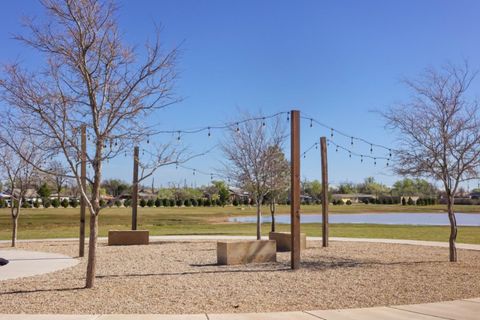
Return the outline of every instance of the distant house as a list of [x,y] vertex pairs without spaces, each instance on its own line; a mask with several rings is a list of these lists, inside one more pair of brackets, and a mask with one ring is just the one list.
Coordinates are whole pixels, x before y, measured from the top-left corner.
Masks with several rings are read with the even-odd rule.
[[470,193],[470,198],[473,199],[480,199],[480,192],[474,192]]
[[341,200],[344,202],[350,201],[353,203],[357,203],[364,202],[364,200],[376,199],[377,198],[375,195],[367,194],[358,193],[354,194],[334,194],[332,195],[332,199],[337,201]]
[[230,200],[232,201],[235,199],[239,202],[243,203],[246,199],[248,201],[250,200],[250,196],[248,192],[236,187],[229,187]]

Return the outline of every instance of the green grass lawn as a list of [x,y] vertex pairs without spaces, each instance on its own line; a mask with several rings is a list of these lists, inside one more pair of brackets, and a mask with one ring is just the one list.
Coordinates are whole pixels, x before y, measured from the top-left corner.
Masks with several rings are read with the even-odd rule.
[[[251,215],[255,213],[254,208],[247,208],[243,210],[233,207],[215,207],[211,208],[139,208],[139,229],[149,229],[152,235],[255,235],[255,224],[226,223],[227,218],[236,215]],[[18,239],[78,237],[79,209],[49,208],[51,209],[22,209],[20,217]],[[332,224],[330,228],[332,237],[392,238],[397,239],[408,239],[442,241],[448,241],[449,228],[445,226],[374,225],[370,224]],[[331,213],[378,212],[444,212],[444,206],[417,207],[413,206],[383,205],[355,205],[351,206],[331,206]],[[100,213],[99,224],[99,236],[107,236],[108,230],[117,229],[129,229],[131,221],[131,208],[106,208]],[[480,243],[480,227],[459,227],[458,241],[465,243]],[[10,214],[8,209],[0,209],[0,239],[6,240],[10,238],[11,230]],[[321,236],[321,224],[302,224],[302,231],[311,236]],[[457,212],[480,212],[479,206],[457,206]],[[303,206],[302,213],[319,213],[321,210],[319,206]],[[289,213],[289,206],[279,206],[278,213]],[[278,225],[277,230],[282,231],[288,231],[289,225]],[[263,232],[267,234],[270,228],[269,224],[263,224]],[[269,214],[268,209],[264,208],[264,213]]]

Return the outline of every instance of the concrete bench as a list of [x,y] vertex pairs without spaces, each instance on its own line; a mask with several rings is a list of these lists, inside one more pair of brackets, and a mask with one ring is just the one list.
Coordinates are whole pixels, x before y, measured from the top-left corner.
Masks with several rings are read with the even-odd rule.
[[229,265],[240,264],[255,263],[276,262],[276,245],[275,241],[269,240],[246,240],[244,241],[217,242],[217,263],[220,265]]
[[121,230],[123,231],[115,230],[110,230],[108,234],[108,246],[117,245],[149,245],[149,230]]
[[[270,232],[269,235],[269,239],[272,240],[276,241],[276,247],[278,252],[284,252],[291,251],[291,233],[289,232]],[[306,249],[307,245],[306,244],[306,234],[304,233],[300,233],[300,249],[302,250]]]

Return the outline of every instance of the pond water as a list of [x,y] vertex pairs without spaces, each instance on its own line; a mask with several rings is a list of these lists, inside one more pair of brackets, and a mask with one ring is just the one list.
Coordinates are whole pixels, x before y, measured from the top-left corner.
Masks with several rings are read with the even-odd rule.
[[[366,224],[378,224],[401,225],[449,225],[449,221],[447,213],[363,213],[359,214],[329,214],[329,223]],[[480,214],[474,213],[467,214],[463,213],[456,213],[457,223],[460,226],[480,226]],[[321,214],[303,214],[301,217],[301,223],[322,223],[322,218]],[[235,217],[229,218],[229,222],[252,223],[256,223],[256,216],[245,216],[243,217]],[[277,214],[275,218],[277,224],[290,224],[290,214]],[[265,213],[262,218],[262,222],[267,223],[271,223],[271,215]]]

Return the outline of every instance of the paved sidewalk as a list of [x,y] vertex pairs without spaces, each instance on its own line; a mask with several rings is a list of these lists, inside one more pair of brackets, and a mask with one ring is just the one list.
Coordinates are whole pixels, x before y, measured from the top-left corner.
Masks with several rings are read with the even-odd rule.
[[354,309],[330,310],[322,310],[290,312],[220,314],[175,315],[58,315],[0,315],[0,320],[131,320],[222,320],[317,320],[321,319],[326,320],[363,320],[374,319],[397,320],[423,320],[445,319],[456,320],[476,320],[480,319],[480,298],[436,303],[381,307]]
[[25,277],[38,275],[55,271],[74,266],[79,263],[79,260],[60,254],[12,249],[0,249],[0,257],[10,260],[8,264],[0,267],[0,281],[3,280]]

